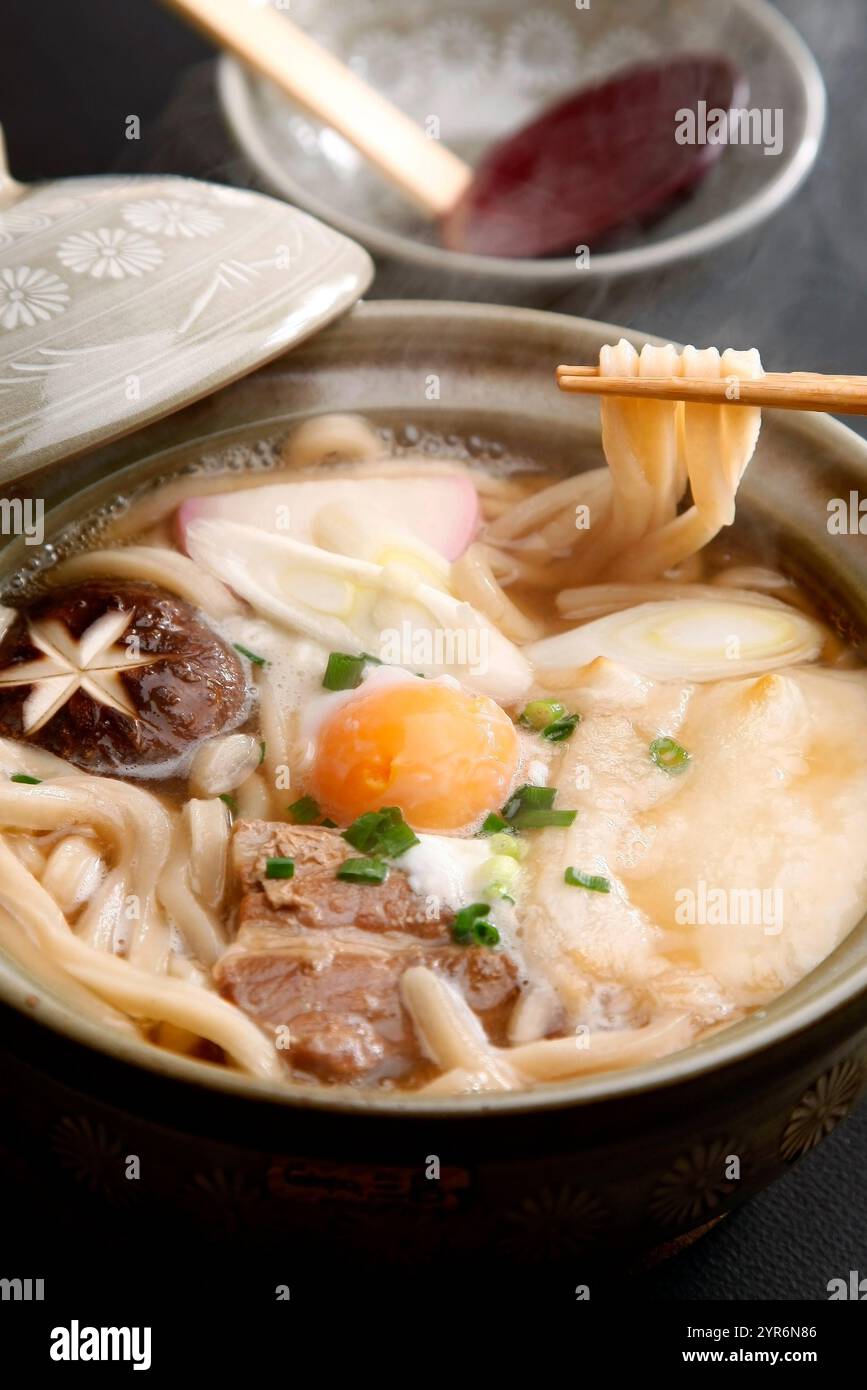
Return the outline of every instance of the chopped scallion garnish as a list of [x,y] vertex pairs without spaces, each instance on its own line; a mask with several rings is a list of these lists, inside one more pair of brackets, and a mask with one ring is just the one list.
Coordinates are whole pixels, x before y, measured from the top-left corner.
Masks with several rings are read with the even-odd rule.
[[512,821],[514,817],[519,811],[527,809],[550,809],[553,805],[556,795],[556,789],[528,784],[523,784],[513,795],[503,808],[502,814],[508,821]]
[[219,795],[219,799],[226,805],[230,813],[230,815],[234,817],[237,813],[237,801],[235,797],[229,793],[224,793]]
[[652,761],[662,770],[672,775],[676,775],[684,771],[690,761],[690,753],[673,738],[665,736],[654,739],[650,746],[649,750]]
[[249,660],[254,666],[263,667],[268,664],[266,659],[260,655],[255,653],[240,643],[233,643],[234,649]]
[[488,947],[496,946],[500,941],[500,936],[496,927],[486,919],[477,919],[474,924],[472,936],[474,943],[479,946]]
[[527,852],[526,843],[510,828],[506,831],[491,836],[489,843],[492,855],[507,856],[517,860],[523,859]]
[[339,652],[333,652],[329,655],[321,686],[330,691],[343,691],[357,688],[362,682],[363,670],[369,659],[366,655],[356,656]]
[[295,868],[294,860],[286,857],[273,857],[266,860],[265,879],[278,880],[288,880],[294,876]]
[[391,859],[397,858],[419,842],[418,838],[404,820],[400,807],[387,807],[377,811],[366,813],[356,819],[343,833],[343,838],[354,848],[364,853]]
[[22,773],[12,774],[10,780],[15,783],[31,785],[36,785],[41,784],[42,779]]
[[577,815],[577,810],[557,810],[556,809],[530,809],[518,812],[512,819],[512,825],[517,829],[527,829],[561,827],[565,828],[572,825]]
[[486,890],[507,901],[514,902],[512,894],[520,874],[520,868],[517,860],[514,856],[506,854],[494,854],[483,866],[486,878]]
[[373,850],[378,847],[382,828],[385,823],[382,812],[376,811],[363,814],[359,817],[342,833],[342,837],[354,848],[363,851]]
[[528,703],[521,715],[519,721],[524,726],[532,728],[540,732],[567,713],[566,707],[562,703],[551,700],[535,700]]
[[566,883],[572,886],[581,887],[590,891],[602,893],[609,893],[611,889],[610,881],[604,876],[587,874],[570,866],[565,870],[564,879]]
[[521,715],[518,722],[526,727],[532,728],[544,738],[553,742],[562,741],[570,737],[582,717],[576,713],[569,713],[562,703],[552,700],[536,700],[528,703]]
[[552,809],[557,793],[556,788],[541,787],[531,784],[524,784],[516,792],[503,809],[503,815],[514,830],[551,827],[569,827],[574,821],[578,813],[574,810],[556,810]]
[[487,836],[502,833],[512,833],[511,828],[503,816],[495,812],[491,812],[484,820],[478,832],[478,836]]
[[373,857],[351,858],[344,861],[337,871],[336,877],[341,880],[367,884],[378,884],[384,881],[388,873],[388,865],[380,859]]
[[260,749],[259,766],[261,766],[265,759],[266,755],[266,741],[260,741]]
[[452,927],[452,938],[459,944],[472,944],[491,947],[499,943],[500,937],[496,928],[487,918],[490,911],[490,905],[486,903],[476,903],[462,909],[456,914]]
[[295,824],[311,824],[319,820],[321,814],[320,807],[313,797],[308,795],[303,797],[288,807],[288,813]]
[[578,713],[565,714],[546,726],[541,731],[541,736],[550,742],[559,742],[568,739],[574,731],[581,718]]

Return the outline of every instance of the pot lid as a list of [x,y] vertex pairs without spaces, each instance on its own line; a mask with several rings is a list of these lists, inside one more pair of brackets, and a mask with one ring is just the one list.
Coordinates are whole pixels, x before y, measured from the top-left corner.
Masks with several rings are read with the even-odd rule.
[[6,175],[0,135],[0,483],[112,439],[174,411],[244,375],[320,329],[351,306],[368,287],[374,271],[369,255],[353,241],[287,204],[260,194],[179,177],[92,177],[60,180],[27,188]]

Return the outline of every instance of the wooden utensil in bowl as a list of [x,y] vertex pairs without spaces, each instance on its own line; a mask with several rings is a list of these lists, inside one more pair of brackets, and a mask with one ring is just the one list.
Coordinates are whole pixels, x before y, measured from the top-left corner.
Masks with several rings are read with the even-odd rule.
[[626,223],[651,219],[701,179],[723,153],[723,143],[680,143],[676,137],[677,114],[685,109],[728,110],[747,99],[746,79],[729,61],[717,55],[677,55],[668,61],[631,68],[566,97],[487,151],[475,171],[275,8],[238,0],[167,0],[184,18],[273,82],[306,111],[338,132],[413,203],[439,224],[441,240],[448,249],[504,257],[541,257],[591,243]]

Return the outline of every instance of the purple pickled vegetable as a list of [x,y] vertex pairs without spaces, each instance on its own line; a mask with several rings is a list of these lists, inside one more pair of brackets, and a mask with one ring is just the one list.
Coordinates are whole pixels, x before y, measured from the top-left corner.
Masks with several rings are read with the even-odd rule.
[[[678,111],[698,111],[702,101],[708,114],[744,104],[748,93],[746,80],[734,66],[721,57],[691,55],[660,64],[635,66],[557,103],[483,157],[470,188],[441,226],[444,244],[450,249],[492,256],[533,257],[572,252],[581,245],[592,247],[623,225],[647,222],[701,180],[724,152],[724,143],[678,143]],[[703,130],[700,116],[696,123],[700,135]]]

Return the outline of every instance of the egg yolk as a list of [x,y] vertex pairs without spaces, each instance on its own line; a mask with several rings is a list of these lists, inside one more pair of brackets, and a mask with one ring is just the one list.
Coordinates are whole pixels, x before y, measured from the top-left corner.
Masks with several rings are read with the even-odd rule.
[[519,740],[511,720],[493,700],[447,686],[419,681],[380,689],[355,698],[340,707],[321,729],[312,772],[311,791],[327,815],[344,825],[364,813],[396,804],[409,824],[421,830],[452,830],[465,827],[506,800],[518,762]]

